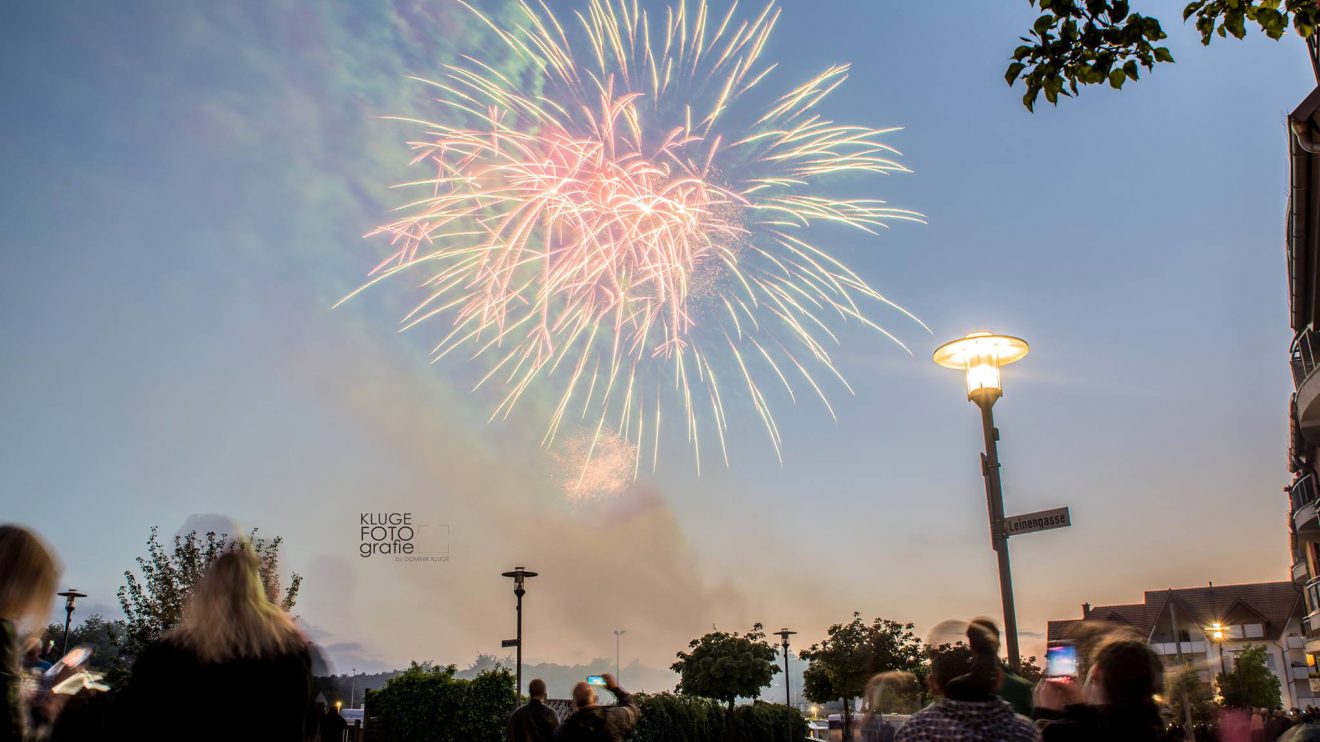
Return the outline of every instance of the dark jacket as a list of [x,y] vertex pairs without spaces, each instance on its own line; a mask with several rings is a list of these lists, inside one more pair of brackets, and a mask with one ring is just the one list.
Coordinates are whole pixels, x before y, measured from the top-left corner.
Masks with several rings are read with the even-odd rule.
[[1042,730],[1042,739],[1046,742],[1098,742],[1106,740],[1123,740],[1127,742],[1157,742],[1166,738],[1158,709],[1154,706],[1138,709],[1116,709],[1111,707],[1082,704],[1070,705],[1057,715],[1043,710],[1037,714]]
[[0,742],[19,742],[24,739],[26,727],[26,709],[20,697],[22,672],[20,668],[17,638],[13,624],[6,620],[0,619],[0,691],[3,695],[0,711]]
[[557,714],[538,699],[531,699],[528,703],[515,710],[509,720],[506,739],[510,742],[550,742],[559,723]]
[[621,742],[636,724],[640,713],[638,706],[633,702],[630,694],[620,689],[613,691],[617,700],[615,704],[610,706],[593,706],[578,710],[564,721],[555,731],[553,738],[556,742]]
[[997,693],[999,697],[1006,701],[1014,708],[1015,712],[1024,716],[1031,717],[1033,709],[1033,698],[1034,684],[1021,676],[1014,673],[1006,666],[1002,666],[1002,681]]
[[[116,716],[135,730],[135,739],[143,742],[187,739],[193,742],[226,742],[238,736],[253,742],[301,742],[310,731],[305,726],[314,691],[310,653],[305,647],[294,653],[270,657],[237,659],[219,663],[204,663],[190,650],[164,640],[145,649],[134,663],[131,678],[121,694]],[[204,722],[206,711],[219,703],[233,710],[242,732],[229,725]]]

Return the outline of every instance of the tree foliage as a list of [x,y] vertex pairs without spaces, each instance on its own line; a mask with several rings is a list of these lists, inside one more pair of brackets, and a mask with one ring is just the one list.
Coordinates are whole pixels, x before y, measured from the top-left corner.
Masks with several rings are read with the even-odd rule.
[[[662,693],[658,694],[638,694],[635,698],[641,712],[637,727],[627,739],[631,742],[719,742],[724,739],[726,710],[719,702],[701,697]],[[732,738],[738,742],[797,742],[806,736],[806,723],[798,711],[781,704],[757,702],[734,709],[737,730]],[[793,727],[789,730],[790,719]]]
[[1266,661],[1266,647],[1262,645],[1253,645],[1237,655],[1233,669],[1217,677],[1224,706],[1242,708],[1278,708],[1281,704],[1281,685],[1278,677],[1268,667]]
[[[136,559],[140,576],[125,570],[125,584],[118,589],[118,597],[126,618],[126,649],[134,654],[180,622],[184,606],[193,588],[213,561],[234,543],[229,535],[208,532],[201,536],[195,531],[174,537],[172,550],[167,550],[159,538],[158,528],[153,527],[147,542],[147,555]],[[291,574],[288,589],[282,589],[279,573],[279,560],[282,538],[261,539],[254,528],[247,537],[248,545],[259,558],[268,596],[286,611],[293,609],[302,580],[299,574]]]
[[1191,707],[1191,719],[1193,726],[1212,724],[1215,720],[1216,714],[1212,689],[1203,678],[1200,669],[1189,663],[1181,666],[1173,666],[1166,682],[1166,695],[1170,708],[1170,718],[1172,722],[1185,726],[1187,722],[1187,706]]
[[[1028,0],[1042,11],[1014,53],[1004,76],[1010,86],[1021,78],[1026,89],[1022,101],[1031,111],[1042,92],[1049,103],[1056,104],[1059,96],[1075,96],[1082,85],[1107,84],[1118,90],[1126,81],[1139,79],[1140,67],[1151,71],[1157,63],[1171,63],[1175,60],[1168,48],[1157,44],[1167,37],[1158,19],[1132,12],[1129,0]],[[1320,8],[1314,0],[1195,0],[1184,7],[1183,21],[1191,20],[1207,46],[1214,36],[1244,38],[1249,23],[1258,27],[1270,38],[1279,39],[1290,25],[1303,37],[1310,39],[1320,21]]]
[[812,701],[822,703],[841,698],[855,698],[861,695],[867,681],[877,673],[894,670],[924,674],[922,642],[912,633],[913,625],[877,618],[867,624],[859,613],[855,613],[851,623],[831,625],[828,630],[826,639],[801,652],[800,657],[810,663],[804,675],[804,694]]
[[[116,687],[128,678],[129,665],[123,651],[127,638],[127,626],[124,620],[108,621],[99,614],[92,613],[76,626],[71,627],[68,644],[70,648],[80,645],[89,645],[92,649],[92,654],[88,661],[89,668],[105,675],[110,684]],[[51,623],[45,633],[46,640],[53,643],[52,651],[42,653],[47,659],[54,660],[62,654],[63,624]]]
[[388,681],[384,688],[368,693],[364,704],[371,725],[379,725],[384,739],[401,742],[502,742],[508,717],[516,706],[513,674],[503,667],[484,671],[471,680],[456,679],[454,665],[442,667],[414,662],[409,668]]
[[826,639],[801,652],[799,657],[810,662],[803,675],[803,691],[807,698],[817,703],[825,703],[840,698],[844,699],[845,737],[851,732],[851,721],[848,700],[861,695],[868,680],[876,674],[888,671],[907,671],[919,676],[924,674],[922,642],[912,633],[913,625],[877,618],[867,624],[856,611],[851,622],[829,626]]
[[690,642],[689,651],[677,653],[678,661],[671,666],[672,670],[680,675],[678,693],[715,699],[724,702],[731,710],[736,699],[740,697],[748,698],[757,696],[779,670],[776,663],[777,649],[766,641],[762,624],[756,624],[746,635],[714,631]]

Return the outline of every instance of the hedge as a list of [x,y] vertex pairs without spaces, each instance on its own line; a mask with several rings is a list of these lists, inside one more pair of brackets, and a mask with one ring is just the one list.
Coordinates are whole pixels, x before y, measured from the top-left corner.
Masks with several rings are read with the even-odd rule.
[[365,701],[365,712],[372,737],[393,742],[503,742],[508,718],[516,704],[513,675],[503,667],[482,672],[471,680],[455,679],[455,666],[439,667],[414,663],[409,669],[390,679],[383,689],[368,692]]

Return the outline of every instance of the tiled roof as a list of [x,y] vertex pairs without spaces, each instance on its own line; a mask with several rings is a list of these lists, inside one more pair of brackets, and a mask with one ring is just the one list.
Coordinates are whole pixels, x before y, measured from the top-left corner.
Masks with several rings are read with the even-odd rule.
[[1092,607],[1085,618],[1053,621],[1048,622],[1047,639],[1054,640],[1068,638],[1084,620],[1127,624],[1148,637],[1156,624],[1165,616],[1168,603],[1172,600],[1181,622],[1192,621],[1204,627],[1219,621],[1227,624],[1248,623],[1264,619],[1266,639],[1277,639],[1291,618],[1301,617],[1301,592],[1291,581],[1145,591],[1143,603]]

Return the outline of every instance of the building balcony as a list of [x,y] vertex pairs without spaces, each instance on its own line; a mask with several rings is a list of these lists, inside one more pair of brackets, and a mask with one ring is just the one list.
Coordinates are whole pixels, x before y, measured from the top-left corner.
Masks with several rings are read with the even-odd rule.
[[1294,582],[1300,586],[1308,582],[1310,578],[1309,569],[1307,563],[1303,560],[1292,564],[1292,578]]
[[1291,666],[1291,680],[1309,680],[1309,668],[1304,665],[1302,666]]
[[1315,373],[1320,367],[1320,337],[1309,325],[1297,334],[1290,349],[1290,362],[1296,390],[1295,405],[1296,423],[1303,438],[1313,444],[1320,443],[1320,374]]
[[1204,655],[1207,651],[1207,642],[1203,641],[1184,641],[1179,643],[1169,642],[1153,642],[1149,645],[1152,651],[1160,655],[1170,656],[1177,655],[1180,649],[1183,655],[1192,655],[1199,654]]
[[[1298,538],[1304,541],[1320,541],[1320,520],[1317,520],[1317,508],[1315,479],[1313,475],[1307,474],[1294,482],[1290,488],[1290,496],[1294,530]],[[1319,377],[1316,382],[1320,383]]]

